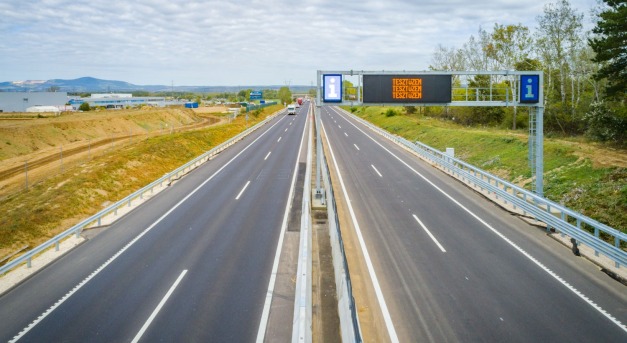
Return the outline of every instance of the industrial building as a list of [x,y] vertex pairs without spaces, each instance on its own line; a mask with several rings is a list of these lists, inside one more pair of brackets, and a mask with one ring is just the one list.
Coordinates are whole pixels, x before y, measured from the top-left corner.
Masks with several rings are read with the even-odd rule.
[[147,105],[157,107],[165,107],[166,102],[164,97],[134,97],[130,94],[92,94],[90,98],[71,99],[69,102],[74,109],[78,109],[82,103],[88,103],[90,107],[101,107],[113,109],[118,109],[143,105]]
[[39,106],[53,106],[62,109],[68,101],[67,92],[0,92],[0,112],[27,112],[27,109]]

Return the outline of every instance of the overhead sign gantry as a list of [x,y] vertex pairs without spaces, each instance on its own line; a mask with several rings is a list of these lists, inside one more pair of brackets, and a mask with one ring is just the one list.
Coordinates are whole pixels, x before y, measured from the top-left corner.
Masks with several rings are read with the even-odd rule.
[[[543,71],[362,71],[318,71],[317,73],[317,106],[326,103],[351,106],[364,104],[388,106],[441,106],[450,107],[489,106],[505,107],[512,106],[530,108],[529,133],[529,159],[534,182],[533,191],[543,197]],[[345,77],[357,77],[357,85],[353,91],[353,98],[347,98],[348,91],[344,87]],[[469,86],[472,84],[481,84],[481,86]],[[478,83],[475,79],[482,79]],[[506,85],[504,90],[502,84]]]

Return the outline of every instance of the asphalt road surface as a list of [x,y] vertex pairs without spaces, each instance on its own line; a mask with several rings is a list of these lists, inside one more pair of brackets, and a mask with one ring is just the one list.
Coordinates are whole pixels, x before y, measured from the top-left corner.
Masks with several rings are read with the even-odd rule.
[[[548,237],[543,229],[529,225],[486,200],[463,185],[351,119],[347,114],[334,107],[322,106],[320,110],[322,121],[343,185],[335,184],[336,193],[341,193],[350,214],[350,228],[343,228],[344,235],[351,235],[358,246],[357,258],[364,268],[351,268],[351,278],[357,283],[364,279],[372,296],[366,302],[357,304],[358,310],[377,310],[378,322],[368,323],[367,333],[373,326],[384,331],[378,336],[364,337],[365,341],[377,341],[381,338],[391,341],[416,342],[627,342],[627,288],[601,272],[598,268]],[[353,275],[354,270],[362,270],[362,275]]]
[[305,132],[308,105],[303,106],[297,116],[278,115],[275,119],[177,182],[94,237],[21,284],[0,297],[0,340],[32,342],[249,342],[257,340],[260,325],[271,273],[286,214],[299,151]]

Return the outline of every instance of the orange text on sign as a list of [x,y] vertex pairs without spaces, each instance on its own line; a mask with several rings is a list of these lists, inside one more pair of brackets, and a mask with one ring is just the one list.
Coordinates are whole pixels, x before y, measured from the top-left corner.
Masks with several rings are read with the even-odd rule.
[[422,99],[422,78],[392,78],[392,99]]

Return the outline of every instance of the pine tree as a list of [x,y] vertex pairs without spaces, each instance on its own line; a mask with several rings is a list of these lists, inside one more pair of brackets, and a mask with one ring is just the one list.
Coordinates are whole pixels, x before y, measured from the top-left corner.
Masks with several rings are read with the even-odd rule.
[[627,1],[623,0],[603,0],[609,8],[600,13],[598,22],[593,31],[598,36],[589,40],[590,45],[597,55],[592,61],[604,64],[596,75],[597,80],[605,78],[609,81],[606,90],[606,96],[611,97],[624,98],[627,91]]

